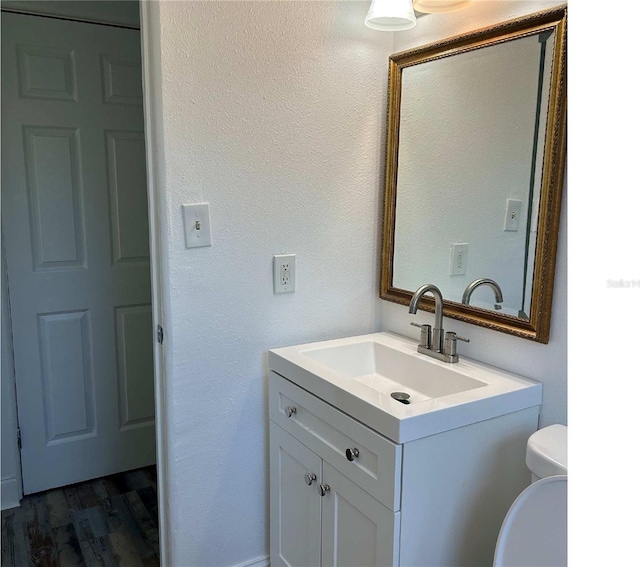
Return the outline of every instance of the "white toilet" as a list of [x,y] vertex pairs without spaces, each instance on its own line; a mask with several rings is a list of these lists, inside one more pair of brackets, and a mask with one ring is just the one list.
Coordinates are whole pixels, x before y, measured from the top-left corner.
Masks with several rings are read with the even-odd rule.
[[501,528],[497,543],[493,567],[567,567],[567,426],[556,424],[542,429],[531,435],[527,443],[526,463],[532,474],[532,484],[521,493],[509,509]]

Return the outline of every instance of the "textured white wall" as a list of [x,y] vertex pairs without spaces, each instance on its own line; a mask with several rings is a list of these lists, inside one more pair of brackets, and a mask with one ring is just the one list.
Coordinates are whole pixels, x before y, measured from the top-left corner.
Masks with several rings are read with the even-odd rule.
[[[375,331],[379,326],[378,277],[379,222],[382,197],[387,58],[392,50],[392,36],[367,29],[363,24],[369,2],[208,2],[162,2],[152,32],[160,34],[160,57],[164,170],[160,188],[169,212],[167,260],[168,285],[166,349],[170,350],[167,384],[168,460],[171,562],[175,565],[232,566],[268,555],[268,509],[266,351],[275,347]],[[180,204],[203,201],[210,202],[213,247],[187,250],[184,245]],[[297,253],[297,291],[293,294],[272,294],[272,254]]]
[[[461,354],[523,375],[543,383],[543,402],[541,418],[541,426],[557,423],[567,423],[567,274],[566,191],[565,187],[556,272],[552,319],[549,345],[543,345],[446,318],[445,327],[471,339],[471,343],[460,346]],[[485,0],[472,3],[469,7],[458,12],[429,15],[419,19],[418,24],[413,30],[395,34],[394,52],[426,44],[502,21],[563,4],[555,1],[493,1]],[[420,332],[408,324],[412,321],[433,323],[433,314],[421,311],[417,316],[409,315],[406,307],[383,301],[381,328],[417,338]]]

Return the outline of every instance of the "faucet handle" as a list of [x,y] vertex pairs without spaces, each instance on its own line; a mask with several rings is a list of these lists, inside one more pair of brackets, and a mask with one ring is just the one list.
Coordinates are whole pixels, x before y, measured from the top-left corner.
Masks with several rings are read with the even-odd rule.
[[471,340],[465,337],[459,336],[453,331],[448,331],[450,332],[446,332],[445,339],[445,346],[444,353],[446,356],[455,357],[457,361],[457,342],[458,340],[469,343]]
[[431,350],[432,342],[432,329],[431,325],[427,324],[419,324],[411,321],[410,325],[421,328],[420,341],[420,346]]

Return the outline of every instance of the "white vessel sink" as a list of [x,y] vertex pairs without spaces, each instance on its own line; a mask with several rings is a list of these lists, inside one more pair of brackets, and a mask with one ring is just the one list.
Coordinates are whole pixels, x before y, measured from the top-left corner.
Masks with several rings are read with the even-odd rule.
[[[485,364],[461,357],[459,362],[452,364],[441,362],[418,353],[416,341],[390,333],[371,334],[276,349],[269,351],[269,365],[271,369],[394,441],[401,443],[542,404],[542,384]],[[409,404],[402,403],[390,395],[397,392],[409,395]]]

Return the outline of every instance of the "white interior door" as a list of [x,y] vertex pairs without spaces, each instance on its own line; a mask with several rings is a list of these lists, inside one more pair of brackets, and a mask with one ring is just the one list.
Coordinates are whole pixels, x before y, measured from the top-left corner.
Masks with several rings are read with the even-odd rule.
[[2,218],[6,249],[11,306],[24,490],[26,494],[155,463],[155,440],[150,272],[139,31],[3,12],[2,17]]

